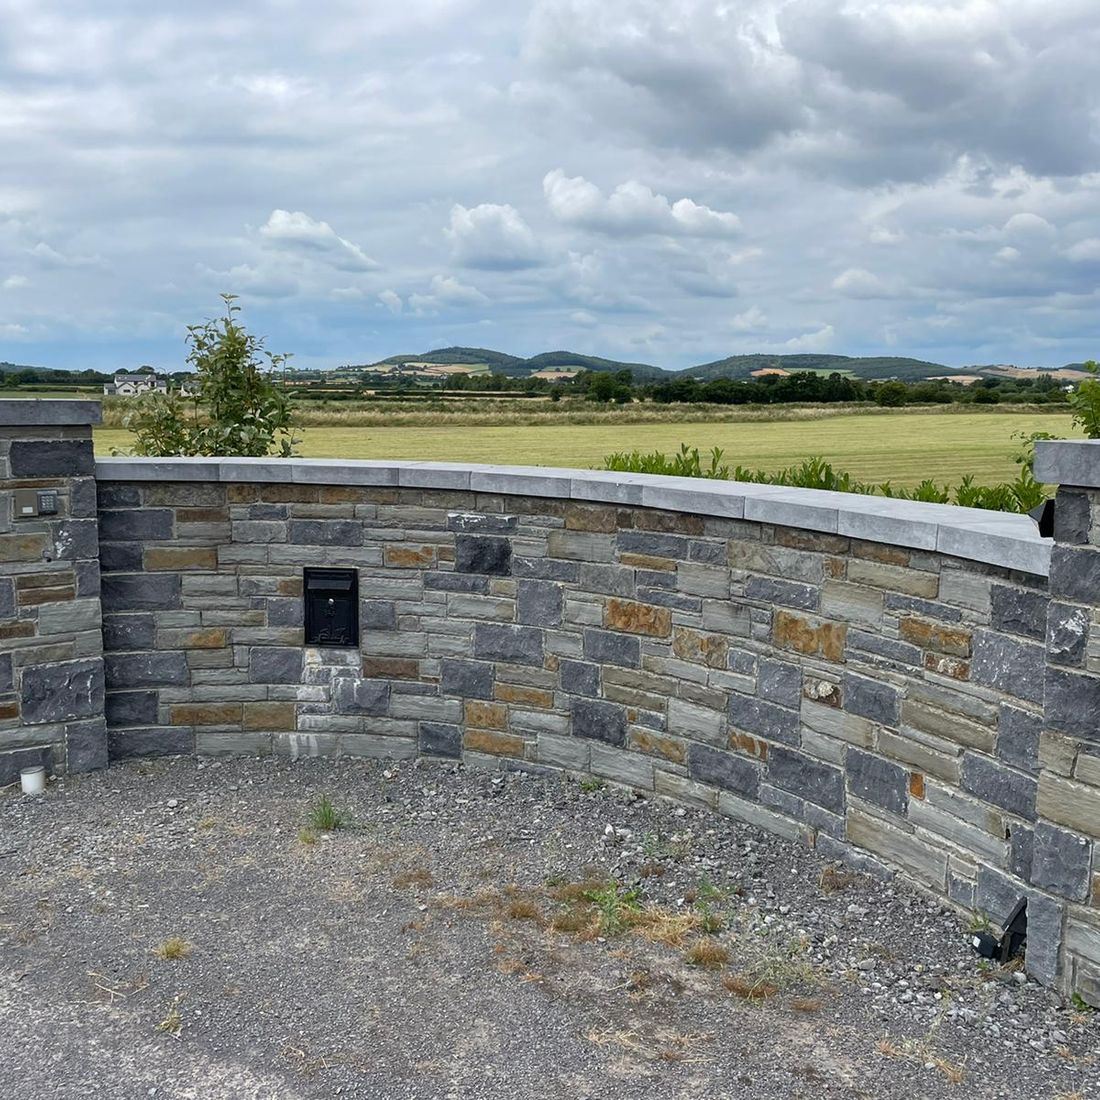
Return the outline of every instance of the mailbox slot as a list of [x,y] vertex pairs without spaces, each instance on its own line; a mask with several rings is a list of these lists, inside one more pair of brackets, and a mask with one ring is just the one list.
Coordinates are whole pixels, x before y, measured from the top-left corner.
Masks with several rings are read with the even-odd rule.
[[308,569],[304,569],[305,630],[305,644],[309,646],[354,647],[359,643],[358,575],[355,569]]

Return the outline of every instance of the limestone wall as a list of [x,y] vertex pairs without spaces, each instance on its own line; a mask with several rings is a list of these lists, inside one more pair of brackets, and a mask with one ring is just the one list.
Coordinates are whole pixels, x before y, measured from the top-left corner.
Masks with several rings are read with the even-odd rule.
[[[99,405],[91,402],[0,401],[0,787],[17,781],[20,768],[43,762],[51,769],[81,771],[107,764],[103,709],[104,695],[95,483],[90,424],[99,420]],[[17,494],[31,494],[36,512],[38,492],[56,494],[56,512],[25,517],[16,506]]]

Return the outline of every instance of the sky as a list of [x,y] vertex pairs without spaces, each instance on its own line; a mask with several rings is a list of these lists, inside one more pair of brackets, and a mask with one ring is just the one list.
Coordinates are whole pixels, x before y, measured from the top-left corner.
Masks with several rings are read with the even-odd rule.
[[525,355],[560,348],[676,368],[746,352],[908,355],[950,364],[1060,365],[1096,356],[1100,269],[1100,10],[1092,0],[349,0],[156,3],[110,0],[0,0],[0,360],[66,368],[184,368],[186,327],[218,313],[222,291],[239,294],[245,324],[300,367],[331,367],[460,343]]

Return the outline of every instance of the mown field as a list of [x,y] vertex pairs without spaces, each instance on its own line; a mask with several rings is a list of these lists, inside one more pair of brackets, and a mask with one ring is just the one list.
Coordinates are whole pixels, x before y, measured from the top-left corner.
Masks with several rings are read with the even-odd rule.
[[[1013,433],[1042,431],[1064,436],[1075,435],[1068,412],[950,412],[905,410],[784,420],[747,420],[736,422],[615,422],[591,424],[468,424],[457,418],[439,425],[315,425],[304,428],[300,452],[307,457],[402,459],[587,467],[602,467],[604,456],[616,450],[677,450],[682,441],[706,451],[716,446],[725,450],[724,462],[773,469],[818,454],[864,480],[912,485],[927,477],[954,482],[969,472],[985,483],[1012,479],[1017,469],[1011,458],[1019,446]],[[124,429],[106,428],[96,432],[96,451],[103,456],[127,448],[130,438]]]

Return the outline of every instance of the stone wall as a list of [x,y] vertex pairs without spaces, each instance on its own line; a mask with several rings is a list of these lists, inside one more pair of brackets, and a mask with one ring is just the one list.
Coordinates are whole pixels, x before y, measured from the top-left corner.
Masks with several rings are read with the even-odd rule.
[[[1048,549],[1028,519],[864,501],[862,514],[851,497],[666,483],[658,508],[642,504],[645,480],[553,472],[488,479],[475,492],[468,469],[294,463],[277,482],[279,464],[173,464],[156,480],[137,480],[140,463],[101,463],[100,503],[110,738],[112,754],[254,752],[460,758],[475,766],[565,767],[712,809],[816,846],[824,854],[882,873],[897,869],[952,903],[1003,920],[1020,896],[1028,896],[1032,935],[1027,967],[1046,983],[1068,975],[1077,988],[1097,990],[1100,882],[1092,863],[1097,828],[1088,801],[1100,798],[1095,737],[1071,749],[1044,732]],[[303,649],[302,566],[355,566],[359,575],[361,643],[358,649]],[[406,485],[337,484],[391,478]]]
[[[104,693],[95,484],[90,424],[99,420],[99,405],[91,402],[0,401],[0,787],[18,780],[19,769],[43,762],[50,769],[80,771],[106,765]],[[56,493],[56,513],[23,516],[15,502],[29,491],[37,511],[37,492]]]

